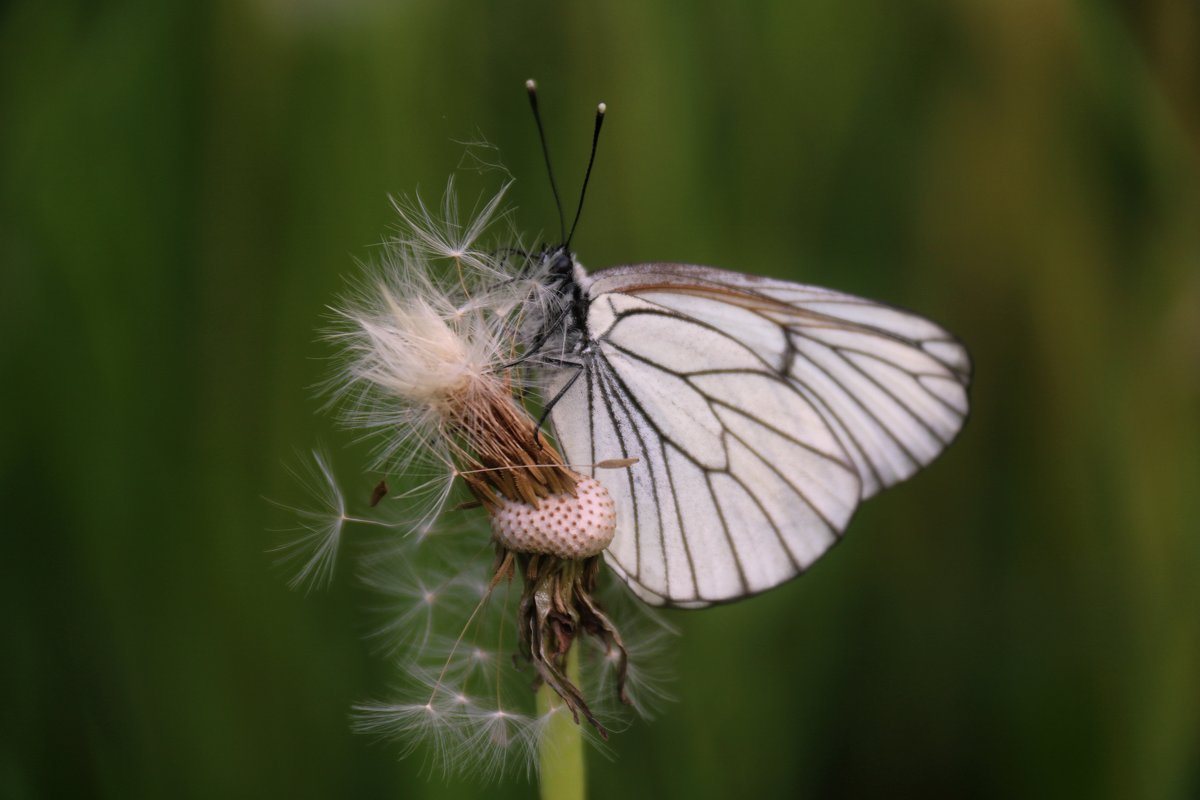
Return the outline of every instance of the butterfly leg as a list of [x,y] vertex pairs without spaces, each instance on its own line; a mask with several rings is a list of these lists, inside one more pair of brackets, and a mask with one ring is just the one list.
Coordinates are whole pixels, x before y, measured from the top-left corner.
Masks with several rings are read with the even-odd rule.
[[563,362],[559,366],[574,368],[575,371],[560,390],[546,403],[535,427],[535,438],[540,447],[541,441],[541,431],[554,407],[574,385],[585,370],[582,364]]

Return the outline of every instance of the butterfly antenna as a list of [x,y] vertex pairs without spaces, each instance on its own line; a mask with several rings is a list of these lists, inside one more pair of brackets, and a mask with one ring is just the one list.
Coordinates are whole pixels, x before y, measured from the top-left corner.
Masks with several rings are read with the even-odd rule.
[[552,170],[550,156],[538,105],[536,82],[532,79],[528,79],[525,84],[529,98],[532,111],[537,127],[549,178],[559,217],[561,236],[566,237],[565,220],[561,201]]
[[602,102],[597,107],[591,151],[584,181],[582,186],[575,217],[569,233],[566,238],[564,245],[568,250],[581,214],[588,184],[596,155],[599,136],[606,111],[606,104]]

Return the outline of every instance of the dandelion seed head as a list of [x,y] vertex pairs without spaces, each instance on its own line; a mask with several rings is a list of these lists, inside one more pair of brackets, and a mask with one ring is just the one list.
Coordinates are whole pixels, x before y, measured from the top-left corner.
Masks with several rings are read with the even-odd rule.
[[576,483],[575,494],[556,494],[541,499],[536,505],[501,498],[498,506],[491,514],[493,536],[506,547],[518,553],[547,553],[561,558],[578,560],[601,554],[613,540],[616,528],[616,507],[606,488],[593,478],[583,477]]
[[[396,668],[396,682],[388,702],[370,701],[354,706],[354,730],[399,741],[402,756],[421,752],[430,771],[494,778],[506,773],[534,773],[539,743],[558,713],[585,721],[585,736],[596,744],[625,718],[616,701],[630,702],[643,714],[656,697],[657,675],[632,664],[625,656],[641,647],[635,631],[628,645],[593,595],[602,576],[600,555],[615,534],[615,503],[600,483],[569,468],[525,406],[524,389],[537,388],[530,376],[567,354],[568,336],[551,328],[568,324],[567,299],[549,273],[553,259],[527,254],[520,246],[496,249],[479,244],[491,224],[508,220],[500,208],[504,190],[462,215],[450,182],[439,206],[414,197],[394,201],[401,223],[398,235],[336,309],[337,329],[328,335],[343,356],[326,389],[348,425],[376,443],[374,467],[385,472],[388,494],[372,493],[369,512],[351,513],[323,458],[310,471],[317,504],[300,515],[308,546],[301,571],[305,581],[327,581],[345,525],[366,526],[388,536],[360,560],[359,577],[376,595],[371,611],[380,619],[370,635]],[[544,682],[563,700],[539,714],[531,687]],[[579,657],[581,678],[567,672],[567,653]]]

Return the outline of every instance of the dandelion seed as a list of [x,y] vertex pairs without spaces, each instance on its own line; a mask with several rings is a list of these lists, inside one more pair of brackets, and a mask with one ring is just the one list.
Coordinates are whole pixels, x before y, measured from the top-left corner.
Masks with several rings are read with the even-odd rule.
[[622,632],[624,637],[625,653],[605,648],[602,642],[589,639],[588,644],[593,651],[593,659],[597,666],[594,672],[595,685],[592,690],[597,697],[611,696],[619,682],[623,682],[625,697],[641,719],[653,719],[664,705],[675,699],[667,687],[672,677],[667,656],[671,642],[679,633],[660,620],[647,614],[631,614],[623,616]]
[[461,266],[500,276],[494,269],[495,256],[476,248],[475,244],[495,221],[502,202],[511,182],[506,183],[495,195],[468,215],[469,223],[462,223],[452,177],[448,182],[443,198],[440,216],[433,213],[419,196],[394,200],[392,205],[413,237],[405,243],[421,249],[430,257],[452,259]]
[[275,503],[295,515],[298,525],[288,530],[296,534],[271,550],[278,555],[277,563],[289,567],[301,564],[289,582],[289,587],[309,589],[327,586],[333,577],[344,524],[348,520],[344,498],[329,467],[326,455],[319,450],[312,450],[311,460],[303,460],[299,466],[289,467],[289,471],[297,481],[317,501],[314,508],[298,508]]
[[524,768],[526,774],[531,773],[535,761],[537,741],[536,733],[538,729],[533,718],[501,708],[476,709],[468,715],[468,734],[460,743],[460,756],[467,769],[478,774],[485,780],[493,779],[516,763]]
[[402,757],[410,755],[420,747],[425,747],[427,764],[431,771],[450,775],[458,770],[458,752],[461,745],[463,711],[430,702],[400,704],[366,703],[353,706],[352,729],[357,732],[400,742]]
[[[421,653],[427,649],[440,621],[444,625],[449,619],[459,624],[480,601],[469,588],[463,586],[462,577],[456,570],[465,569],[462,565],[424,563],[419,570],[409,562],[410,552],[382,562],[377,562],[363,568],[361,578],[366,585],[380,595],[383,601],[376,611],[385,620],[370,633],[371,638],[379,642],[384,652],[393,654],[403,649]],[[480,568],[468,562],[466,569],[473,571]]]

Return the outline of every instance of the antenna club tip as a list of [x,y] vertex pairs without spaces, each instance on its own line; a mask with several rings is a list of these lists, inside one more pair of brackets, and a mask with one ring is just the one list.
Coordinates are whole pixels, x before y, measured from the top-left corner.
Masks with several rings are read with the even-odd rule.
[[607,108],[606,103],[602,102],[597,105],[597,115],[605,115]]
[[537,85],[535,80],[531,78],[525,81],[525,87],[527,91],[532,92],[536,91]]

